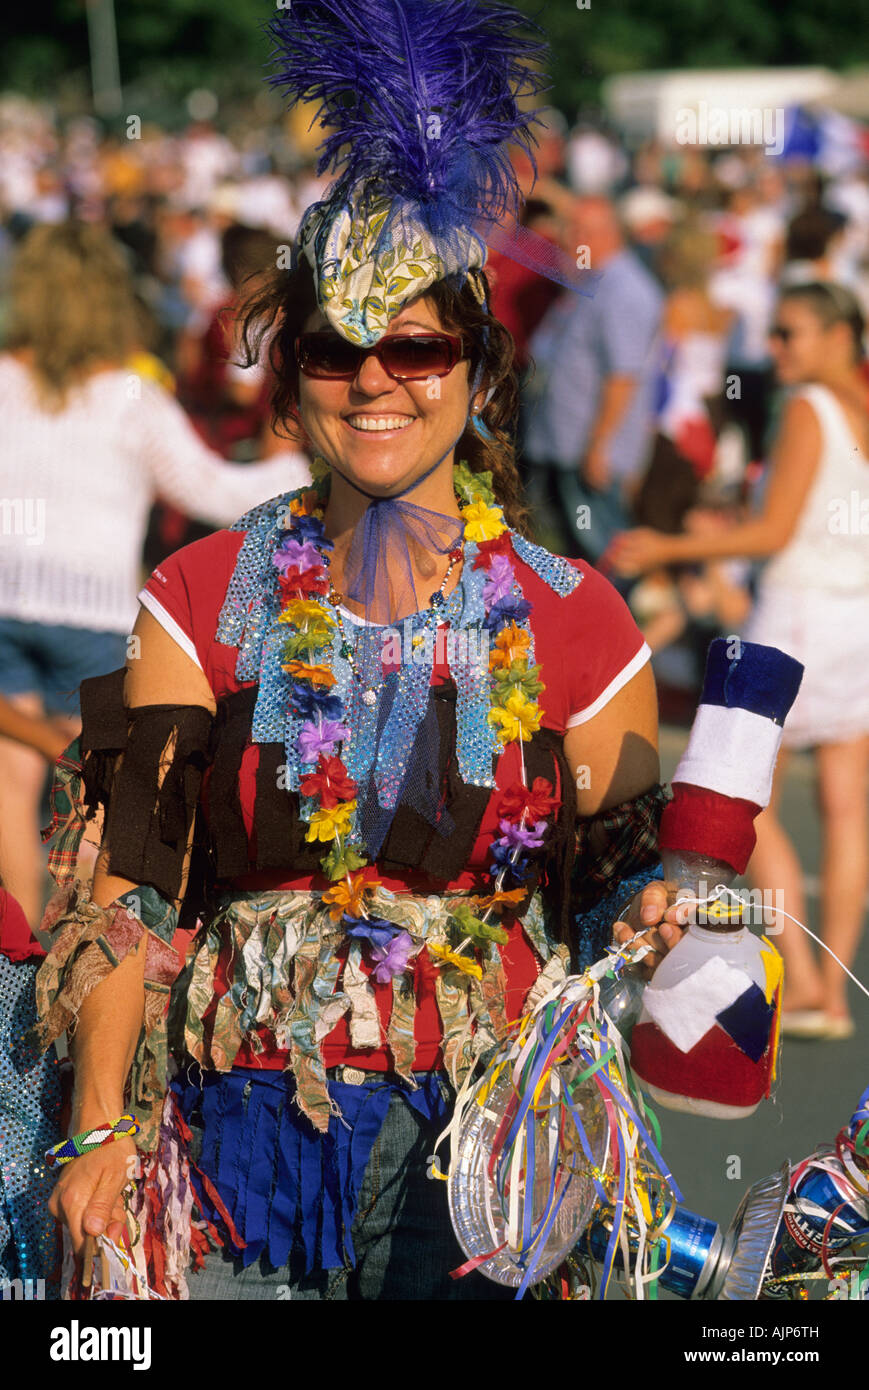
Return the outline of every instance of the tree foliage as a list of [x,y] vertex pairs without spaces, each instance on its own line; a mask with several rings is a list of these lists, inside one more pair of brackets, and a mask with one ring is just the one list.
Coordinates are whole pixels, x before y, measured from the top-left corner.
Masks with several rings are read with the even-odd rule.
[[[717,5],[706,0],[513,0],[542,26],[551,41],[552,101],[572,117],[580,106],[598,100],[601,80],[615,73],[652,69],[742,66],[821,65],[837,68],[869,61],[869,26],[856,24],[853,0],[792,0],[778,9],[767,0],[733,0]],[[256,89],[269,50],[260,25],[276,12],[273,0],[114,0],[123,85],[156,106],[175,99],[181,89],[205,85],[240,98]],[[85,0],[53,0],[48,23],[39,7],[15,7],[6,15],[4,44],[0,48],[0,90],[19,90],[36,97],[54,94],[70,77],[87,93],[89,55]]]

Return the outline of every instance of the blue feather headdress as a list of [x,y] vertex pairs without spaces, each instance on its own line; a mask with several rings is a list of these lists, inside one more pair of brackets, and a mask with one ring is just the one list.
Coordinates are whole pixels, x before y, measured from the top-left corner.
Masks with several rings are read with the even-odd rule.
[[[522,199],[507,147],[512,143],[525,149],[533,164],[534,126],[540,114],[520,108],[520,102],[536,96],[547,84],[539,66],[547,50],[537,27],[513,7],[474,0],[292,0],[292,5],[267,25],[275,44],[269,81],[291,101],[318,102],[315,118],[326,131],[316,172],[337,175],[325,198],[306,210],[296,248],[313,265],[321,308],[344,336],[368,344],[378,340],[401,303],[446,275],[472,276],[485,263],[487,239],[528,263],[528,241],[540,241],[545,251],[530,254],[537,269],[577,288],[556,249],[525,232],[525,255],[505,244],[502,221],[517,214]],[[480,281],[470,281],[482,296]]]

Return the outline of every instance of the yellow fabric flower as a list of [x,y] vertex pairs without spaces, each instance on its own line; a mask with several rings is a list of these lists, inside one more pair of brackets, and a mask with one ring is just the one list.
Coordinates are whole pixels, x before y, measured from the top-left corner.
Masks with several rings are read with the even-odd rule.
[[297,660],[292,660],[283,667],[284,671],[295,679],[308,679],[315,686],[330,688],[336,683],[336,677],[328,667],[321,665],[313,665]]
[[306,599],[294,599],[289,601],[280,614],[279,621],[293,624],[300,628],[309,622],[321,624],[329,628],[334,628],[335,624],[325,607],[316,600]]
[[354,799],[339,804],[332,808],[318,808],[311,816],[306,838],[309,842],[321,841],[328,842],[336,836],[345,834],[350,829],[350,822],[358,802]]
[[495,539],[507,529],[504,522],[502,510],[496,506],[489,506],[482,498],[475,498],[473,502],[461,509],[461,515],[465,522],[465,539],[476,542],[486,541]]
[[498,737],[503,747],[515,740],[530,741],[531,735],[540,728],[541,711],[538,703],[528,701],[519,689],[514,689],[503,705],[493,707],[489,712],[488,719],[493,723],[499,724]]
[[363,916],[363,905],[365,896],[371,893],[381,880],[374,878],[366,879],[362,871],[351,875],[349,884],[345,879],[323,894],[322,901],[329,904],[329,913],[333,920],[339,920],[345,911],[355,917]]
[[513,661],[521,660],[527,657],[530,644],[530,634],[512,621],[499,632],[489,653],[489,664],[491,669],[503,668],[509,670]]
[[478,980],[482,979],[482,967],[476,962],[465,955],[450,950],[448,946],[440,943],[430,942],[428,946],[429,953],[434,956],[439,963],[451,965],[468,975]]

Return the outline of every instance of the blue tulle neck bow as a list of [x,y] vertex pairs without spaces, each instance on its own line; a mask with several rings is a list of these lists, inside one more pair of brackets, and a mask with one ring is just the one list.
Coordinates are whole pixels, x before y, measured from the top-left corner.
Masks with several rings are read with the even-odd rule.
[[434,555],[445,555],[460,546],[465,527],[460,517],[446,514],[403,500],[408,493],[420,485],[441,463],[439,459],[429,470],[400,493],[390,497],[380,497],[365,491],[343,473],[342,478],[371,501],[353,531],[345,565],[344,595],[363,604],[367,621],[379,625],[391,623],[420,610],[414,578],[412,550],[420,569]]

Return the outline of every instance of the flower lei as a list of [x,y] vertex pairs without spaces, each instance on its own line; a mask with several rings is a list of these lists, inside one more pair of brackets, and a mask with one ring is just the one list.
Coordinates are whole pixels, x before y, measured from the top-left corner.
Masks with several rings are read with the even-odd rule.
[[[329,488],[329,470],[323,459],[312,466],[313,486],[290,494],[284,535],[272,559],[279,571],[280,621],[291,629],[281,651],[282,669],[292,677],[291,706],[302,721],[299,734],[299,759],[311,768],[300,780],[302,818],[308,823],[306,840],[330,845],[320,865],[334,886],[322,895],[333,921],[342,923],[348,937],[365,941],[374,979],[382,984],[406,970],[417,947],[408,931],[366,911],[366,901],[379,885],[362,843],[353,840],[358,787],[339,755],[342,741],[351,737],[340,696],[330,693],[337,680],[323,653],[332,647],[336,623],[325,598],[329,591],[328,554],[333,544],[325,537],[323,521]],[[455,950],[442,941],[427,943],[433,960],[480,980],[482,967],[464,952],[468,946],[488,951],[491,943],[506,943],[509,934],[490,918],[493,910],[517,903],[525,896],[532,851],[542,846],[548,815],[560,805],[550,782],[540,776],[527,786],[523,746],[540,727],[542,711],[537,698],[543,690],[539,666],[530,664],[530,605],[523,597],[514,573],[511,534],[493,494],[490,473],[474,473],[462,462],[455,467],[454,478],[466,538],[479,546],[474,566],[485,569],[484,624],[489,634],[490,709],[487,717],[493,726],[493,752],[518,742],[522,778],[503,792],[497,808],[500,834],[491,847],[492,892],[465,898],[450,909],[450,921],[461,939]]]

